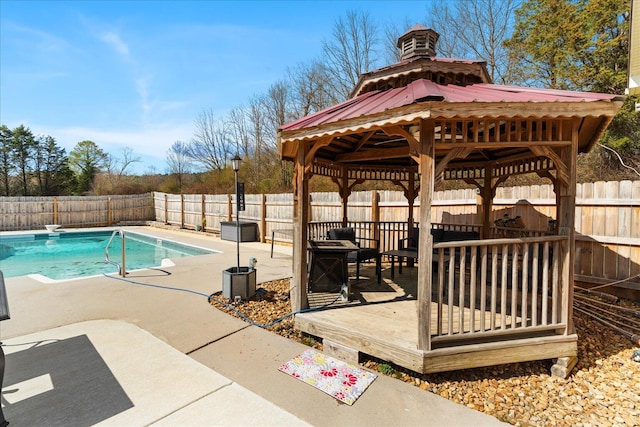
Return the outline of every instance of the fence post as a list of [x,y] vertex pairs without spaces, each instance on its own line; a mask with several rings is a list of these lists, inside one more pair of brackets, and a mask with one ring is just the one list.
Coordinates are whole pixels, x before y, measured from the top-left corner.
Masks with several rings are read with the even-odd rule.
[[184,198],[184,194],[181,194],[181,220],[180,224],[181,224],[180,228],[183,229],[185,225],[185,215]]
[[58,224],[59,217],[58,212],[58,199],[59,198],[55,197],[53,199],[53,223],[51,224]]
[[205,196],[203,193],[201,196],[201,229],[204,233],[206,230],[206,207]]
[[107,224],[109,227],[112,223],[111,201],[111,197],[109,195],[107,198]]
[[260,240],[263,243],[267,242],[266,241],[266,236],[267,232],[266,227],[266,194],[262,194],[261,197],[261,222],[260,231],[261,233]]
[[168,218],[168,196],[165,192],[164,197],[164,223],[167,224],[169,223]]

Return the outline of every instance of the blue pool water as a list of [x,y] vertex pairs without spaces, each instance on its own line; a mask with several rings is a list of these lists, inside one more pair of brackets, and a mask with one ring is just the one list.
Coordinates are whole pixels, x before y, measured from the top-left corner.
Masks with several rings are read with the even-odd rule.
[[[106,231],[41,233],[33,234],[0,236],[0,269],[6,278],[34,274],[40,274],[54,280],[63,280],[101,274],[117,273],[118,269],[115,265],[103,264],[105,248],[113,232],[108,230]],[[175,242],[131,232],[125,232],[126,252],[126,271],[160,266],[163,259],[215,253],[209,250],[181,244]],[[115,235],[109,249],[110,260],[120,263],[123,244],[120,235]]]

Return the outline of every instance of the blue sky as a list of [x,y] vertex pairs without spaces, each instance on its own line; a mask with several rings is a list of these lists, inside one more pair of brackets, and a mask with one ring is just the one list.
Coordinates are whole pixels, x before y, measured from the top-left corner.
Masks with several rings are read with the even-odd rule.
[[12,128],[24,123],[36,135],[51,135],[68,152],[81,140],[91,140],[117,158],[127,146],[142,160],[134,172],[165,172],[166,150],[177,140],[188,141],[192,138],[194,121],[200,112],[211,109],[222,117],[228,110],[243,105],[251,96],[264,93],[268,86],[284,76],[286,68],[320,56],[322,40],[330,37],[333,23],[350,10],[365,10],[380,25],[386,23],[425,22],[427,1],[235,1],[26,1],[0,0],[0,123]]

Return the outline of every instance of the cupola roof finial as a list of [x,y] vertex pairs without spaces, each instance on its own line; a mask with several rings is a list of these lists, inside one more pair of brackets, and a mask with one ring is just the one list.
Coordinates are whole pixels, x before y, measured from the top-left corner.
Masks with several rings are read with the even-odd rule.
[[435,47],[439,36],[437,32],[420,24],[416,24],[398,39],[397,47],[401,49],[401,59],[403,60],[415,57],[432,57],[436,55]]

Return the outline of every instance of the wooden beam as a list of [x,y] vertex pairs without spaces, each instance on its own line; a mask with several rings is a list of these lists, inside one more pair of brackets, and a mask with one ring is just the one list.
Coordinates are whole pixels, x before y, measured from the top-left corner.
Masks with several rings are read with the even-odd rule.
[[431,304],[432,282],[432,251],[433,239],[430,232],[431,226],[431,208],[434,189],[435,152],[434,135],[434,120],[421,120],[420,127],[420,219],[420,227],[422,231],[419,235],[419,245],[422,249],[419,253],[418,283],[417,296],[418,324],[418,350],[431,351]]
[[377,132],[375,131],[369,131],[356,146],[352,151],[355,152],[359,151],[362,146]]
[[336,162],[352,162],[376,160],[381,160],[395,158],[409,157],[410,153],[409,146],[404,147],[388,148],[381,148],[369,150],[362,152],[351,152],[337,155],[335,159]]
[[571,145],[571,141],[535,141],[507,142],[503,141],[497,142],[494,141],[490,142],[454,142],[436,143],[436,150],[447,150],[457,148],[474,148],[479,150],[484,149],[520,148],[527,148],[533,146],[547,146],[562,147]]

